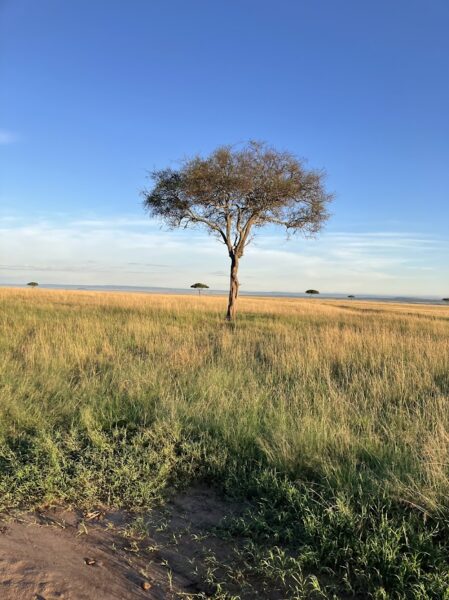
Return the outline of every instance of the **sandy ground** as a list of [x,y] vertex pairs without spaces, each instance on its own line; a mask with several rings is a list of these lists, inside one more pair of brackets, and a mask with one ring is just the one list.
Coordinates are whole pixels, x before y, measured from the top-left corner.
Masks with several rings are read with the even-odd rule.
[[210,595],[214,588],[203,583],[212,555],[216,560],[215,565],[225,564],[232,554],[232,548],[211,531],[224,517],[242,511],[237,506],[219,499],[213,492],[204,488],[195,488],[171,500],[164,507],[139,516],[121,511],[67,511],[57,507],[34,513],[1,515],[0,524],[0,599],[5,600],[51,600],[56,599],[75,600],[200,598]]

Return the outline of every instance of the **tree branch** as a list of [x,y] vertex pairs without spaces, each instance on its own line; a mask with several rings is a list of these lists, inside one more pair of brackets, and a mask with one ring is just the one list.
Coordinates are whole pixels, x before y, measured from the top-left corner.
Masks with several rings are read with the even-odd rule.
[[257,217],[257,213],[253,212],[245,224],[241,229],[237,245],[235,247],[236,253],[241,257],[245,248],[250,231]]
[[186,213],[190,218],[191,222],[200,222],[205,224],[213,230],[220,234],[225,244],[228,246],[228,240],[226,235],[222,229],[215,223],[193,212],[190,208],[186,208]]

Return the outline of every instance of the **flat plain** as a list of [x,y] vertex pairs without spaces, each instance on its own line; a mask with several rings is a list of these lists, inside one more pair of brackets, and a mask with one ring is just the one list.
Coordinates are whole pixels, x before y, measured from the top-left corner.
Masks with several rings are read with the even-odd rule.
[[[126,510],[140,526],[135,541],[152,535],[150,514],[199,486],[235,508],[213,526],[214,546],[205,559],[194,597],[241,598],[449,598],[449,307],[318,299],[240,298],[236,324],[224,322],[226,298],[214,297],[0,289],[0,506],[5,516],[57,506],[84,512]],[[228,550],[229,560],[218,559],[217,538]]]

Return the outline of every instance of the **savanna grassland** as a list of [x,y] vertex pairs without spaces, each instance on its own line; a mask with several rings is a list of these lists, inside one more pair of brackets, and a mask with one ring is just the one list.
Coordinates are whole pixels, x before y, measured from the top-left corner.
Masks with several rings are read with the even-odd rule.
[[[227,540],[238,540],[238,567],[227,576],[240,581],[242,590],[256,579],[280,598],[449,598],[449,308],[340,301],[240,298],[238,320],[234,326],[224,321],[225,298],[1,289],[0,294],[0,506],[3,511],[14,507],[31,508],[52,502],[81,507],[103,505],[141,510],[161,502],[176,490],[200,482],[245,503],[245,513],[218,528]],[[229,597],[225,580],[217,585],[216,597]]]

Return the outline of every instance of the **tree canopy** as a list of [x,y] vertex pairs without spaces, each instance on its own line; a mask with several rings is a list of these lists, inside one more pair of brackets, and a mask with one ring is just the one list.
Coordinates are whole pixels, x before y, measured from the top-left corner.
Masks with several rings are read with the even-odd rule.
[[199,283],[199,282],[191,285],[190,287],[196,289],[209,289],[209,286],[203,283]]

